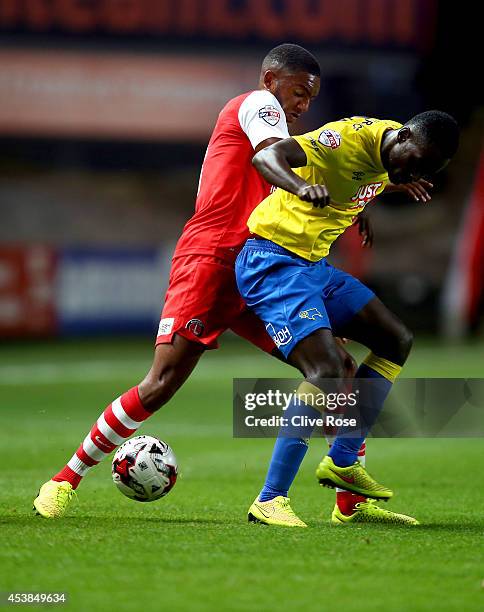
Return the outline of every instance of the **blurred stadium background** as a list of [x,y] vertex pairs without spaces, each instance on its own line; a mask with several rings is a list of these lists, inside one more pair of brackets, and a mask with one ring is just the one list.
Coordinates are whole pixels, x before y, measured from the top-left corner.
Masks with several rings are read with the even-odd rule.
[[95,1],[1,0],[0,13],[0,337],[6,339],[155,332],[173,247],[193,209],[199,171],[207,142],[219,110],[230,97],[257,86],[260,61],[268,49],[283,41],[298,42],[313,51],[322,65],[322,92],[297,130],[301,132],[337,118],[357,114],[405,120],[422,109],[439,108],[455,115],[462,127],[462,143],[457,158],[437,181],[433,203],[425,208],[396,196],[383,198],[370,208],[377,241],[372,252],[361,250],[355,231],[340,241],[332,260],[366,281],[414,330],[454,337],[478,334],[483,312],[484,230],[482,133],[483,113],[478,84],[471,85],[458,67],[469,60],[463,13],[438,0],[282,0],[101,0]]

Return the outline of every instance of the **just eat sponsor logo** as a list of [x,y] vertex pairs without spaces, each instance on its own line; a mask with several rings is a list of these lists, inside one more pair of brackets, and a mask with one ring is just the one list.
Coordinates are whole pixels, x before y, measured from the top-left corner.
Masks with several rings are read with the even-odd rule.
[[351,201],[356,203],[358,206],[366,204],[375,198],[377,192],[383,184],[382,182],[377,182],[375,183],[361,185],[358,189],[355,195],[351,196]]

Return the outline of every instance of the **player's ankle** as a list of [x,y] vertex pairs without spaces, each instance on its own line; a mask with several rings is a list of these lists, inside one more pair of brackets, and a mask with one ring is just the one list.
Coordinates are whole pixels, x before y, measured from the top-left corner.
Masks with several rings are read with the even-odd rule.
[[287,491],[275,491],[275,490],[264,487],[258,497],[259,502],[267,502],[279,496],[287,497]]
[[351,457],[341,456],[334,456],[328,455],[330,456],[332,460],[334,465],[339,468],[346,468],[350,467],[355,463],[356,459],[351,460],[353,459]]
[[68,467],[70,466],[65,466],[59,473],[52,477],[52,480],[56,482],[69,482],[74,490],[78,487],[82,479],[83,478]]
[[343,515],[349,516],[355,512],[357,503],[366,502],[366,497],[359,495],[346,491],[338,491],[336,494],[336,501],[338,508]]

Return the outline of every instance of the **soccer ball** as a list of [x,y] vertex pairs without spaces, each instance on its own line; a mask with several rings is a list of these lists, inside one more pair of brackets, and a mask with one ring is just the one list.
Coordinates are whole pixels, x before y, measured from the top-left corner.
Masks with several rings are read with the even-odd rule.
[[142,435],[130,439],[120,446],[114,456],[112,464],[112,475],[114,483],[123,494],[131,499],[143,502],[149,502],[154,501],[166,495],[174,487],[177,477],[177,463],[175,455],[169,445],[155,437]]

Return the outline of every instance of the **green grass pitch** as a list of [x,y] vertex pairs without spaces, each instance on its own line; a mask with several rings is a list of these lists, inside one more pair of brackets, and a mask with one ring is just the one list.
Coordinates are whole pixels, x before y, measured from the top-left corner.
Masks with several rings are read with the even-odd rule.
[[[90,472],[64,520],[48,522],[32,515],[31,502],[40,484],[65,463],[106,404],[140,379],[152,359],[150,341],[43,343],[5,346],[0,349],[0,408],[1,424],[0,591],[68,591],[68,610],[299,610],[444,611],[484,610],[484,481],[482,474],[484,439],[369,440],[368,463],[370,471],[396,491],[396,497],[386,507],[416,515],[424,524],[417,528],[387,528],[380,526],[331,527],[328,521],[335,494],[316,485],[314,469],[325,449],[322,439],[314,440],[291,492],[293,508],[309,525],[309,529],[293,531],[246,524],[246,510],[261,487],[272,448],[272,440],[236,440],[232,439],[231,386],[233,377],[292,376],[291,369],[243,344],[227,339],[221,349],[205,355],[197,370],[176,398],[140,430],[169,441],[177,454],[181,475],[173,491],[164,500],[142,505],[124,498],[111,483],[109,460]],[[447,347],[430,342],[417,343],[404,374],[408,376],[482,376],[483,344]]]

